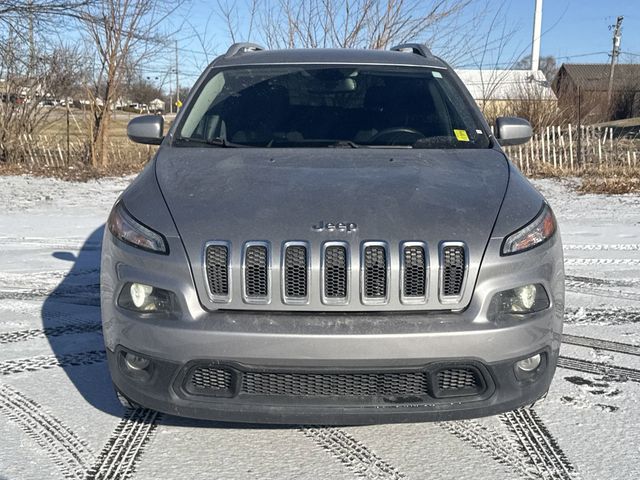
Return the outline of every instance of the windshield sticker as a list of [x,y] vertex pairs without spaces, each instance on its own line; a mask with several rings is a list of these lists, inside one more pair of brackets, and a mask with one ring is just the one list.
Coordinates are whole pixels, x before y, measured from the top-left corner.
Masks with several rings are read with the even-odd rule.
[[443,78],[441,73],[436,71],[432,71],[432,74],[434,78]]
[[454,133],[457,140],[463,142],[468,142],[470,141],[467,133],[466,130],[464,130],[454,129]]

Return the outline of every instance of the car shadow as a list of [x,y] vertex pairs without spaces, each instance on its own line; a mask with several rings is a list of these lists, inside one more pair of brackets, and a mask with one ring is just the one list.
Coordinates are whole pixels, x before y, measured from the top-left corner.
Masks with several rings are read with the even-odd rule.
[[51,254],[55,259],[72,262],[72,266],[54,290],[50,292],[43,304],[41,314],[45,334],[52,350],[65,374],[84,400],[100,411],[120,417],[123,411],[112,389],[102,341],[99,295],[99,280],[102,237],[105,228],[103,224],[90,234],[76,253],[72,251],[55,251]]
[[[86,402],[99,411],[119,418],[123,417],[126,411],[115,395],[105,355],[101,324],[100,301],[100,263],[102,240],[105,226],[103,224],[89,235],[77,253],[70,251],[56,251],[51,254],[56,259],[74,263],[71,268],[54,290],[49,293],[43,304],[41,312],[44,331],[53,353],[57,357],[58,363],[72,384]],[[159,422],[164,425],[170,425],[194,428],[281,429],[293,426],[228,423],[184,418],[163,414]],[[61,393],[63,402],[65,393]]]

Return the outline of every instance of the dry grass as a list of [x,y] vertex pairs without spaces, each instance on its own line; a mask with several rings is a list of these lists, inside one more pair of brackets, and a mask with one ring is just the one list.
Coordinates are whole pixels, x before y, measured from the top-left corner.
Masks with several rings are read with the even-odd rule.
[[554,178],[559,179],[576,178],[580,181],[572,184],[576,191],[582,194],[594,193],[599,194],[617,194],[640,193],[640,167],[632,168],[617,166],[610,166],[583,168],[578,170],[555,168],[551,165],[547,164],[541,164],[527,176],[531,178]]
[[581,183],[576,189],[579,193],[614,194],[640,193],[640,173],[635,176],[591,176],[583,177]]
[[24,164],[12,164],[0,163],[0,175],[30,175],[38,177],[43,177],[56,178],[69,181],[85,182],[89,180],[107,177],[112,177],[125,176],[138,173],[144,167],[145,163],[141,164],[113,165],[104,168],[96,169],[85,164],[79,164],[75,166],[56,166],[38,165],[32,166]]

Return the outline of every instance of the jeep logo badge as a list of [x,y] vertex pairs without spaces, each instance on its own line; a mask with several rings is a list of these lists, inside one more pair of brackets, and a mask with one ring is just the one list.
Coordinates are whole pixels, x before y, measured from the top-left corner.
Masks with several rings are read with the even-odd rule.
[[339,222],[335,223],[319,221],[317,225],[313,225],[312,228],[314,231],[321,232],[334,232],[336,231],[341,232],[345,232],[349,233],[357,231],[357,224],[353,223]]

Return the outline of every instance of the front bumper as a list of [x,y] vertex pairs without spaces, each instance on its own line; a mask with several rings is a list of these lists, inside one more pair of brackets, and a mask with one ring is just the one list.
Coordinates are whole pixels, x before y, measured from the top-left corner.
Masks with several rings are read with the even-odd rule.
[[[104,335],[112,378],[117,389],[131,400],[144,406],[175,415],[231,422],[353,424],[457,419],[492,415],[533,403],[547,392],[553,376],[561,340],[564,299],[562,248],[558,237],[529,252],[492,261],[485,257],[470,304],[462,312],[388,312],[334,313],[205,310],[198,301],[185,257],[180,256],[180,246],[176,244],[171,257],[161,257],[116,244],[108,234],[103,245],[102,286],[102,308]],[[440,364],[476,366],[483,375],[484,389],[471,395],[436,399],[431,383],[425,395],[401,399],[382,395],[375,398],[319,398],[311,396],[274,396],[260,397],[239,394],[216,398],[190,394],[183,383],[185,372],[195,363],[223,365],[241,373],[254,371],[310,374],[320,372],[349,375],[364,371],[380,372],[427,371]],[[520,318],[493,321],[487,317],[488,304],[494,293],[526,283],[541,283],[549,293],[551,308]],[[147,283],[176,293],[177,312],[166,316],[133,313],[116,306],[116,298],[122,285],[130,280]],[[123,351],[134,352],[153,361],[153,375],[144,381],[129,375],[119,359]],[[536,376],[521,381],[515,375],[514,362],[541,352],[546,360]],[[499,251],[500,239],[492,239],[488,251]]]
[[[106,351],[114,386],[127,398],[140,405],[173,415],[226,422],[285,424],[322,424],[326,425],[392,423],[453,420],[493,415],[531,404],[546,394],[554,373],[558,352],[547,349],[539,352],[543,360],[536,374],[518,380],[512,360],[490,364],[456,360],[440,360],[416,367],[400,367],[375,368],[376,374],[423,371],[433,366],[473,365],[483,377],[482,391],[475,394],[437,398],[429,397],[371,397],[365,398],[307,397],[248,395],[209,397],[194,394],[185,386],[188,373],[195,364],[235,369],[240,372],[265,372],[264,367],[204,361],[197,361],[184,365],[151,358],[151,374],[144,378],[128,373],[124,362],[125,349],[119,347],[116,352]],[[287,375],[311,372],[316,375],[321,371],[346,377],[355,373],[362,374],[363,369],[330,369],[281,368],[275,370],[271,368],[267,372]]]

